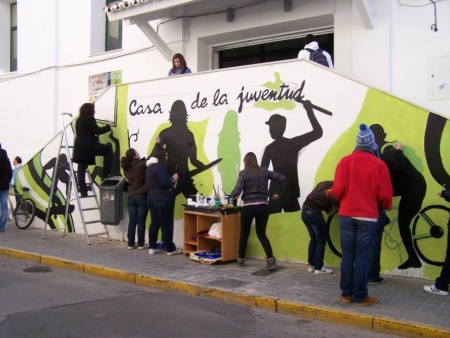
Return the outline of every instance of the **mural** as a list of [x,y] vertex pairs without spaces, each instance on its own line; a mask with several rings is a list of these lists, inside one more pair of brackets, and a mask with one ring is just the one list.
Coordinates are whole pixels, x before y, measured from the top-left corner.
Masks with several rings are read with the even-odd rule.
[[[170,170],[181,175],[176,189],[175,214],[175,241],[181,245],[182,231],[182,205],[188,197],[198,192],[211,197],[216,186],[224,194],[233,188],[242,165],[242,156],[250,151],[254,152],[262,165],[285,175],[288,179],[286,191],[282,199],[270,204],[270,217],[267,231],[277,259],[306,262],[309,236],[300,216],[300,205],[318,182],[333,180],[336,166],[340,159],[355,149],[358,126],[362,122],[372,127],[386,164],[393,160],[394,149],[398,140],[403,144],[402,171],[391,170],[394,188],[394,209],[387,212],[389,220],[384,232],[381,262],[382,272],[420,277],[434,277],[445,256],[447,224],[450,208],[437,194],[445,183],[450,183],[450,155],[443,146],[450,143],[450,128],[447,120],[404,101],[339,75],[331,70],[299,60],[271,63],[114,86],[95,101],[101,107],[114,107],[113,141],[102,137],[101,142],[112,142],[117,162],[130,146],[142,153],[150,154],[157,136],[168,150]],[[30,187],[42,220],[48,205],[48,195],[53,169],[52,164],[58,151],[59,141],[53,141],[43,149],[26,165],[19,176],[19,180]],[[327,218],[330,236],[325,257],[326,265],[340,266],[340,247],[337,214],[331,213]],[[64,158],[60,162],[62,167],[57,170],[58,180],[58,195],[52,198],[52,207],[64,204],[66,192]],[[247,255],[260,257],[264,255],[254,232],[250,237]],[[76,205],[70,214],[69,231],[82,231]],[[60,214],[54,214],[51,227],[65,226]],[[100,179],[95,175],[103,164],[97,163],[91,170],[98,185]],[[34,226],[43,226],[36,220]]]

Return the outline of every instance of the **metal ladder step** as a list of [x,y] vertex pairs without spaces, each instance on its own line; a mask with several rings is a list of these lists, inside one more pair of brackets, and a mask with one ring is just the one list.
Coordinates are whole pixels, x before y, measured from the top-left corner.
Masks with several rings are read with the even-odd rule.
[[97,210],[101,209],[98,207],[94,207],[96,208],[86,208],[80,209],[83,211],[88,211]]
[[[74,137],[76,137],[75,132],[75,124],[72,114],[68,113],[61,113],[61,122],[62,126],[60,148],[57,155],[53,173],[51,189],[49,195],[49,199],[44,228],[44,232],[42,238],[45,238],[45,235],[52,205],[52,199],[58,178],[56,174],[56,169],[58,166],[59,156],[64,151],[67,158],[67,162],[70,176],[66,196],[66,205],[71,203],[72,188],[75,194],[87,242],[87,244],[91,244],[89,237],[103,235],[107,235],[108,240],[111,240],[108,227],[99,220],[86,221],[84,215],[84,211],[89,211],[100,210],[100,205],[94,182],[88,169],[86,172],[87,178],[86,183],[88,190],[93,193],[83,197],[79,196],[77,177],[78,171],[74,169],[72,161],[71,150],[75,147],[69,143],[66,130],[69,126],[64,120],[64,116],[69,116],[71,119],[70,126],[71,127],[74,132]],[[101,223],[106,231],[92,234],[90,235],[86,224]],[[83,208],[82,206],[81,199],[94,198],[95,200],[96,207]],[[66,231],[68,215],[66,211],[65,217],[66,221],[66,227],[64,227],[64,236]]]
[[[101,222],[100,219],[99,220],[85,221],[85,224],[89,224],[100,223]],[[91,233],[89,236],[93,236]]]

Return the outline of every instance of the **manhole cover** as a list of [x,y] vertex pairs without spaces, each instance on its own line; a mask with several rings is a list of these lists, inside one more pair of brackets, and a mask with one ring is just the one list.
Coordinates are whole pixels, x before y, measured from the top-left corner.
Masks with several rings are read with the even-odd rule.
[[25,272],[39,273],[46,272],[50,272],[52,271],[51,267],[41,266],[31,266],[33,267],[29,267],[22,270]]
[[219,280],[214,280],[208,283],[207,284],[207,285],[212,286],[228,288],[240,287],[241,286],[247,284],[247,282],[239,280],[233,279],[217,279]]

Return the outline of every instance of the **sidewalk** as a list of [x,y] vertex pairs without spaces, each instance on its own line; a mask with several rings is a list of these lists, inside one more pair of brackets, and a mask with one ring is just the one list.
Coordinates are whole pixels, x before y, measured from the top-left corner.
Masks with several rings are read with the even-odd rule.
[[153,287],[223,300],[286,314],[297,315],[307,318],[350,325],[379,332],[385,332],[408,337],[450,337],[450,297],[428,294],[422,290],[423,285],[432,283],[426,280],[385,275],[385,281],[379,285],[369,286],[370,295],[381,298],[379,304],[366,307],[357,307],[340,303],[339,273],[337,269],[331,275],[317,275],[307,272],[306,264],[282,262],[277,263],[284,268],[264,276],[253,273],[261,270],[266,263],[260,259],[247,259],[245,268],[240,268],[234,263],[206,265],[190,260],[186,255],[168,256],[163,253],[150,256],[147,250],[127,250],[127,242],[109,241],[105,238],[91,237],[91,245],[86,244],[85,236],[80,234],[68,234],[62,238],[62,233],[47,231],[46,238],[42,239],[43,230],[31,228],[24,230],[17,229],[13,222],[7,222],[5,230],[0,236],[0,254],[17,258],[31,260],[38,263]]

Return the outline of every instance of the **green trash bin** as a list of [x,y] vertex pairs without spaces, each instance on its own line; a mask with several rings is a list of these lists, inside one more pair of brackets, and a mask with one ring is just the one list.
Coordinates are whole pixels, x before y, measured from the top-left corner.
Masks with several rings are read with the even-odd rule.
[[102,224],[109,225],[119,225],[121,220],[123,217],[123,188],[126,181],[125,177],[119,176],[112,176],[102,181],[99,187],[100,211],[100,220]]

